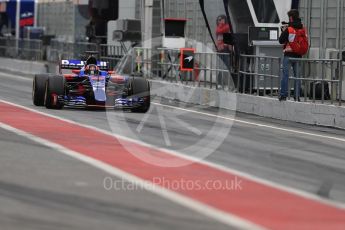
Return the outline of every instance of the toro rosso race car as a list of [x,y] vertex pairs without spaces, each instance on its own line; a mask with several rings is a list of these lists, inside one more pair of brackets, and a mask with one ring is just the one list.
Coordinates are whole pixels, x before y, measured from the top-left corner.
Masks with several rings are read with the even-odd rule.
[[[62,60],[59,65],[60,75],[40,74],[35,76],[33,82],[33,88],[32,92],[33,104],[37,106],[44,106],[49,109],[61,109],[65,106],[78,108],[99,107],[130,110],[133,112],[140,112],[144,113],[148,111],[150,107],[150,86],[148,81],[141,76],[135,76],[131,73],[125,71],[128,66],[127,62],[129,58],[125,56],[118,64],[114,71],[109,71],[107,62],[99,62],[92,54],[86,61],[74,60]],[[68,70],[71,72],[63,74],[63,70]]]

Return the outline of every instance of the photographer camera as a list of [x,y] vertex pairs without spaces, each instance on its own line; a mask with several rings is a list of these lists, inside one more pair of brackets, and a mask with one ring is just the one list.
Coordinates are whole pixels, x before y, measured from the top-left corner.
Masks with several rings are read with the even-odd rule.
[[284,22],[280,23],[283,25],[280,27],[282,33],[283,32],[289,27],[289,22],[282,21]]

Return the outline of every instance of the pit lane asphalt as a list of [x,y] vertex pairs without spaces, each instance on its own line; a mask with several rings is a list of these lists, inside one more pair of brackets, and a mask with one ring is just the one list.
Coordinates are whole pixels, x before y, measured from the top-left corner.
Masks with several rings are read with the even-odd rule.
[[[320,194],[333,201],[345,203],[345,143],[331,139],[314,137],[312,136],[252,125],[235,121],[224,141],[206,160],[286,186],[314,194]],[[6,190],[27,189],[29,193],[37,194],[40,189],[54,194],[56,187],[60,187],[64,192],[66,188],[57,185],[73,178],[73,169],[75,164],[85,169],[76,176],[83,176],[80,180],[93,185],[93,189],[103,190],[101,182],[105,176],[100,172],[66,157],[61,156],[53,151],[29,142],[24,149],[31,152],[33,156],[21,154],[26,160],[12,169],[15,173],[18,169],[27,168],[36,170],[49,162],[51,166],[41,172],[51,171],[44,183],[27,173],[20,175],[10,173],[7,177],[3,172],[0,176],[2,194],[6,194]],[[168,133],[171,144],[171,148],[179,150],[196,144],[198,140],[211,130],[215,123],[214,117],[196,113],[186,112],[176,115],[181,110],[169,108],[154,104],[141,133],[138,138],[150,144],[165,147],[164,133]],[[31,81],[29,76],[17,76],[6,74],[0,74],[0,98],[7,101],[50,114],[110,131],[114,131],[123,134],[122,130],[110,130],[107,114],[103,111],[96,111],[69,109],[58,111],[47,110],[43,108],[33,107],[31,99]],[[321,135],[341,138],[345,137],[345,132],[341,130],[305,125],[268,119],[237,113],[229,113],[230,117],[234,115],[236,119]],[[1,148],[1,155],[10,162],[19,158],[15,153],[20,152],[21,148],[8,144],[19,138],[3,131],[0,134],[2,145],[8,148]],[[144,114],[126,113],[126,118],[119,117],[117,121],[134,132],[143,120]],[[185,225],[189,221],[179,221],[184,229],[200,228],[211,224],[213,229],[217,226],[222,229],[221,223],[216,225],[210,220],[204,221],[202,225],[197,224],[198,220],[206,220],[202,216],[188,211],[187,219],[197,220],[190,225]],[[167,209],[171,211],[167,216],[173,216],[183,212],[180,207],[162,199],[158,199],[160,203],[155,206],[157,212]],[[189,127],[193,127],[200,131],[200,135],[187,128],[173,122],[169,117],[178,118],[184,122]],[[135,201],[131,202],[127,195],[123,194],[119,199],[126,208],[130,209],[129,205],[137,205]],[[2,199],[14,210],[16,200],[2,195]],[[211,114],[217,114],[221,112],[214,109],[205,110],[196,108],[191,109]],[[50,162],[50,156],[44,159],[48,152],[52,152],[58,164]],[[152,228],[166,226],[165,223],[157,223],[153,221]],[[166,118],[165,127],[162,128],[159,114]],[[155,103],[165,104],[170,102],[155,99]],[[141,191],[139,197],[149,196],[148,192]],[[123,229],[130,229],[133,225],[125,223]],[[147,203],[143,202],[143,208],[150,206],[151,198]],[[229,120],[220,120],[220,124],[228,125]],[[114,199],[109,195],[96,195],[100,197]],[[113,222],[117,221],[116,213],[108,219],[113,218]],[[142,223],[139,217],[138,226],[142,227]],[[24,139],[20,137],[20,142],[28,143]],[[105,191],[98,191],[94,194],[101,194]],[[22,218],[31,218],[24,215],[24,211]],[[76,214],[78,218],[84,215]],[[12,223],[9,218],[6,223]],[[76,197],[81,193],[75,192]],[[38,187],[38,191],[31,191]],[[8,171],[12,168],[7,165]],[[75,187],[70,191],[79,189]],[[170,206],[174,208],[161,208]],[[5,160],[0,164],[6,164]],[[54,178],[55,174],[60,178]],[[129,211],[129,215],[135,214]],[[173,103],[168,105],[177,106]],[[191,154],[187,152],[183,154]],[[42,159],[41,163],[38,159]]]
[[[141,189],[131,189],[126,182],[123,186],[120,179],[103,172],[77,160],[71,158],[53,150],[10,132],[0,129],[0,217],[1,229],[5,230],[24,229],[32,230],[45,229],[71,229],[75,230],[98,229],[145,229],[149,230],[154,229],[229,229],[229,226],[225,226],[208,218]],[[110,190],[110,177],[117,186]]]

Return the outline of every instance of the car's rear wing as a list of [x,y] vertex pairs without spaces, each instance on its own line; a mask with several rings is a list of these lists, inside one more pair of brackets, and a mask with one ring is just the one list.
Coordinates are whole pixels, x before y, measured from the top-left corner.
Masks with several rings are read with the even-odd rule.
[[[76,60],[61,60],[60,64],[60,68],[61,70],[65,69],[74,70],[79,70],[86,65],[86,61]],[[99,61],[98,60],[97,65],[100,69],[100,70],[107,71],[109,70],[109,62]]]

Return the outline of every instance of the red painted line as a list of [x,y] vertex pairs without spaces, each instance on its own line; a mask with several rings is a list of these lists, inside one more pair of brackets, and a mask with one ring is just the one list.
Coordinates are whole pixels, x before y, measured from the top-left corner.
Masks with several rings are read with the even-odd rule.
[[[116,138],[84,127],[32,112],[22,108],[0,102],[0,122],[49,141],[62,145],[67,148],[108,164],[150,182],[157,183],[157,177],[162,180],[161,186],[179,193],[193,199],[256,224],[270,229],[295,230],[345,230],[345,210],[277,189],[264,184],[199,163],[194,163],[184,167],[176,168],[166,168],[154,166],[141,161],[126,150]],[[241,182],[242,190],[220,189],[197,189],[196,184],[202,187],[207,185],[209,180],[220,181],[225,183],[236,179]],[[139,152],[143,150],[150,150],[152,154],[164,157],[168,160],[176,160],[177,156],[129,142],[127,143]],[[188,181],[194,183],[195,189],[188,189],[182,186],[172,186],[177,181]]]

